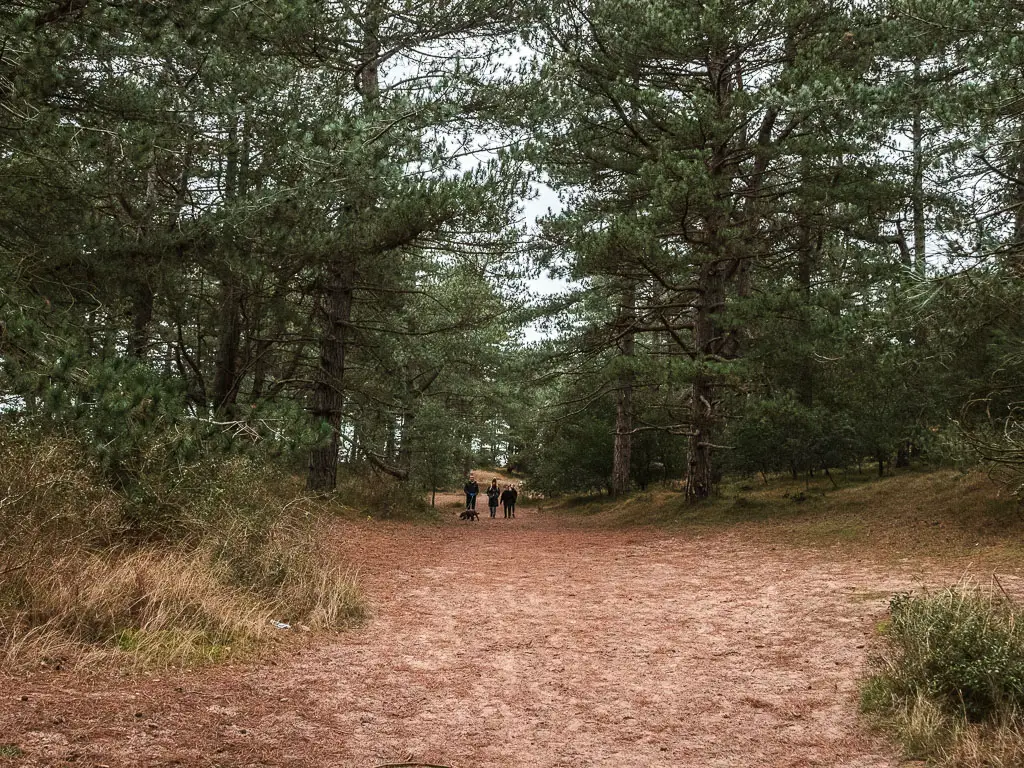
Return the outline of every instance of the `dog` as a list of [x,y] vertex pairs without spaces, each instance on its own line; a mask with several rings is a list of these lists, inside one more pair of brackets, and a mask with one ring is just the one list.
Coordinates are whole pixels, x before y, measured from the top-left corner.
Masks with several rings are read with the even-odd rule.
[[467,509],[459,515],[459,519],[464,520],[474,520],[474,521],[479,519],[479,515],[476,510],[472,509]]

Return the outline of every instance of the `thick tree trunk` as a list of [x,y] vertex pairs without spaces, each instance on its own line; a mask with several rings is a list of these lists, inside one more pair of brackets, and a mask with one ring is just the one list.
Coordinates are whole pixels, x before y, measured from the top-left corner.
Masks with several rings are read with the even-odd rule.
[[344,401],[343,383],[355,280],[355,259],[350,257],[342,257],[328,266],[328,277],[320,307],[322,325],[318,371],[312,394],[311,410],[314,426],[327,430],[326,434],[310,453],[307,481],[307,489],[318,492],[331,491],[336,487],[341,423]]
[[[343,382],[357,268],[355,256],[346,256],[334,260],[328,267],[328,282],[323,296],[321,309],[323,326],[320,348],[320,364],[313,394],[311,410],[315,425],[326,425],[329,434],[310,453],[307,489],[314,491],[331,491],[336,487],[340,442],[340,430],[344,400]],[[365,11],[362,44],[362,62],[356,78],[364,112],[371,116],[379,110],[380,97],[379,74],[380,58],[381,0],[368,0]],[[372,452],[367,452],[367,458],[373,462]],[[371,200],[361,204],[370,205]]]
[[895,464],[896,468],[905,468],[910,466],[910,460],[912,445],[911,441],[902,441],[898,447]]
[[635,327],[636,297],[635,286],[631,284],[623,291],[619,313],[620,353],[623,360],[623,370],[619,373],[618,382],[612,480],[612,493],[617,494],[627,493],[630,488],[633,417],[633,382],[632,359],[635,353]]
[[243,292],[235,276],[228,274],[221,280],[218,343],[215,365],[213,387],[213,403],[218,415],[224,416],[232,413],[238,395],[239,383],[238,378],[242,328],[242,312]]
[[691,434],[688,441],[687,498],[691,502],[710,497],[715,483],[715,474],[712,463],[714,440],[718,419],[715,409],[716,389],[714,377],[705,367],[707,360],[714,355],[721,333],[714,320],[724,304],[724,289],[723,264],[719,260],[702,265],[699,280],[700,295],[697,301],[694,326],[694,338],[699,368],[691,387]]
[[397,457],[397,462],[399,466],[409,472],[412,467],[414,451],[413,440],[413,430],[415,419],[415,413],[411,408],[405,410],[402,417],[402,422],[400,430],[400,439]]
[[1009,181],[1009,193],[1012,201],[1013,215],[1013,240],[1008,255],[1008,263],[1018,278],[1024,278],[1024,122],[1018,128],[1018,137],[1015,151],[1008,169],[1012,181]]

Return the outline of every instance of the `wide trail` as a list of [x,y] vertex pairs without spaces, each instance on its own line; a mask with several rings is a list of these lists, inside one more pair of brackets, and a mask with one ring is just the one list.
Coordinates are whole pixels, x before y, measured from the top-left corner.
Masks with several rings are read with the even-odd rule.
[[49,765],[75,758],[91,765],[368,766],[409,761],[464,768],[510,766],[706,767],[897,766],[894,750],[866,731],[857,718],[857,680],[890,593],[927,584],[946,584],[954,576],[909,561],[901,566],[770,545],[738,530],[670,533],[656,529],[614,530],[521,508],[516,518],[459,522],[451,506],[443,524],[434,526],[373,522],[339,524],[338,554],[358,566],[372,614],[363,626],[261,667],[239,666],[150,678],[73,680],[34,677],[8,699],[0,723],[28,753],[19,765]]

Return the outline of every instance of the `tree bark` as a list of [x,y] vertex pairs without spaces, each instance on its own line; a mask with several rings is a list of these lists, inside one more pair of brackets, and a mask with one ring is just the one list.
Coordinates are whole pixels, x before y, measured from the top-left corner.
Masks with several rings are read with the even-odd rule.
[[318,372],[313,388],[310,408],[314,425],[326,430],[326,434],[310,453],[306,489],[317,492],[331,491],[336,487],[341,425],[344,401],[343,384],[356,274],[355,259],[351,257],[342,257],[327,266],[328,277],[319,310],[322,326]]
[[[326,437],[311,450],[307,480],[307,489],[318,492],[331,491],[336,487],[340,442],[340,431],[344,401],[343,383],[357,269],[357,255],[350,254],[335,259],[327,265],[327,280],[321,305],[322,327],[319,370],[313,390],[311,412],[315,424],[327,429]],[[381,51],[380,32],[382,21],[382,5],[380,0],[368,0],[365,11],[365,23],[362,28],[361,65],[356,74],[354,84],[360,96],[364,113],[371,116],[379,110],[380,98],[379,72]],[[375,464],[372,453],[367,451],[367,458]],[[368,206],[373,202],[368,200],[359,204]]]
[[[924,179],[926,161],[924,147],[923,108],[919,101],[914,107],[912,122],[912,205],[914,252],[913,268],[921,276],[926,275],[926,229]],[[915,62],[914,77],[916,84],[920,78],[920,62]]]
[[620,337],[619,344],[622,369],[618,375],[618,380],[612,480],[612,493],[617,494],[627,493],[630,487],[633,417],[633,385],[634,377],[632,365],[635,352],[636,298],[636,287],[631,282],[621,295],[618,326]]
[[[802,311],[800,322],[801,343],[808,344],[812,342],[812,330],[810,326],[809,315],[812,296],[812,279],[814,255],[810,234],[805,228],[802,234],[798,257],[798,283],[800,287],[803,313]],[[814,391],[813,355],[808,352],[800,356],[800,368],[797,379],[797,398],[800,404],[807,408],[813,407]]]
[[715,260],[702,265],[699,278],[700,293],[696,305],[694,328],[694,338],[699,368],[691,386],[691,434],[688,441],[687,487],[687,499],[692,502],[707,498],[711,495],[715,482],[712,460],[715,433],[718,419],[715,409],[716,390],[714,377],[706,368],[707,360],[714,355],[716,343],[720,337],[720,331],[715,322],[715,315],[720,312],[725,300],[723,268],[723,262]]
[[136,285],[131,298],[132,329],[129,337],[128,350],[129,356],[141,360],[146,354],[149,341],[149,327],[153,319],[155,298],[153,290],[148,281],[142,279]]
[[218,415],[224,416],[232,414],[237,399],[239,386],[238,376],[242,329],[242,312],[243,292],[235,276],[229,273],[221,280],[218,344],[215,362],[213,389],[213,403]]

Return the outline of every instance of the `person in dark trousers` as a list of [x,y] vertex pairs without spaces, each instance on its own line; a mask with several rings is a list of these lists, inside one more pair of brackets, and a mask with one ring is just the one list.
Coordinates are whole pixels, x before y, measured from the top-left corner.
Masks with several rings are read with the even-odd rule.
[[514,517],[514,495],[513,486],[509,485],[502,492],[500,498],[504,511],[504,518],[509,519]]
[[466,510],[475,510],[476,504],[476,498],[479,492],[479,486],[473,475],[470,475],[469,479],[463,488],[466,495]]
[[491,518],[495,518],[501,492],[499,487],[497,479],[492,479],[492,483],[487,492],[490,516]]
[[511,498],[511,502],[509,506],[509,516],[514,519],[515,516],[515,508],[517,501],[518,495],[518,491],[515,485],[511,485],[510,488]]

